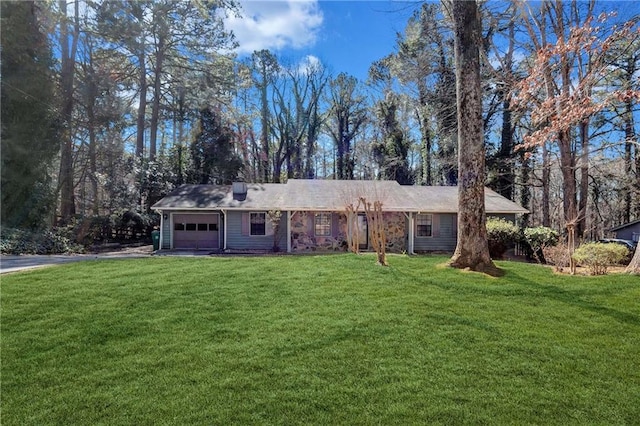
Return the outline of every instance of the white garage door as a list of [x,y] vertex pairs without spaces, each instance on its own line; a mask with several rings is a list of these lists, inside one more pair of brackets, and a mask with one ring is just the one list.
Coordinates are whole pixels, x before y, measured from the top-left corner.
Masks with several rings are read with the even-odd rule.
[[215,249],[219,248],[219,214],[173,214],[173,249]]

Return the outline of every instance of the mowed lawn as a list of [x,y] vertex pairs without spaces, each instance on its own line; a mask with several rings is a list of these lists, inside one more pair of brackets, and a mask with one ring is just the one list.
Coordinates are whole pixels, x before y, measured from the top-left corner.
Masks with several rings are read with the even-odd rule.
[[345,254],[321,256],[158,258],[85,262],[1,276],[1,421],[3,425],[95,424],[349,424],[638,424],[640,420],[640,278],[621,275],[594,278],[560,276],[542,266],[505,262],[498,263],[507,273],[499,279],[442,267],[448,258],[391,256],[389,268],[374,265],[374,256]]

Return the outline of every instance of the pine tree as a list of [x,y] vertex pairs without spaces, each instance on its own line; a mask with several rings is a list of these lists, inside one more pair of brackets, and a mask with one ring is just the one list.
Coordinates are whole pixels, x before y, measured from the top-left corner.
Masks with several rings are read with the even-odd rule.
[[221,184],[229,184],[237,179],[243,166],[241,158],[233,150],[233,136],[231,131],[223,122],[219,113],[210,108],[204,108],[200,114],[200,128],[191,145],[192,167],[190,178],[193,183],[204,184],[216,183]]
[[50,165],[58,149],[54,91],[54,82],[52,76],[52,56],[46,35],[42,32],[37,18],[38,6],[36,2],[15,1],[1,3],[2,54],[1,133],[2,162],[1,167],[2,202],[2,226],[38,229],[46,225],[55,201],[52,188]]

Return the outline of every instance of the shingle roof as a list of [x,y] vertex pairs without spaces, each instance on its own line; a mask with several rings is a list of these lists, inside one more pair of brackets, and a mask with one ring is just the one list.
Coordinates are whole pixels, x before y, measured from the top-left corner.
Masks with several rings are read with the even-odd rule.
[[344,210],[345,206],[352,203],[356,205],[359,198],[363,197],[369,201],[380,200],[383,204],[383,209],[389,211],[412,211],[414,207],[413,200],[407,196],[402,186],[395,181],[351,180],[328,180],[290,179],[286,185],[287,189],[285,203],[285,210]]
[[[274,209],[296,211],[310,210],[323,211],[337,211],[344,210],[346,205],[352,203],[356,204],[359,197],[365,197],[368,201],[381,200],[385,211],[457,213],[457,187],[437,186],[403,186],[394,181],[305,180],[291,179],[285,184],[247,184],[247,194],[244,200],[234,199],[231,186],[203,185],[182,185],[154,205],[152,209],[161,210],[243,209],[248,210],[269,210]],[[487,213],[527,213],[527,210],[485,187],[485,204]]]
[[268,210],[281,208],[283,195],[287,186],[280,184],[247,184],[247,197],[243,200],[234,199],[231,185],[181,185],[151,207],[157,210],[172,210],[181,209],[190,210],[230,208],[240,208],[249,210],[254,209]]

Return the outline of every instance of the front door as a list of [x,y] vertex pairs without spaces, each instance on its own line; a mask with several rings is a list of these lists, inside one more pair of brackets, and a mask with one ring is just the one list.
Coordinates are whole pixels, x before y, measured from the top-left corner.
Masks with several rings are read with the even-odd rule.
[[358,234],[358,239],[359,249],[364,250],[368,249],[368,227],[366,215],[362,214],[358,214],[357,218]]

